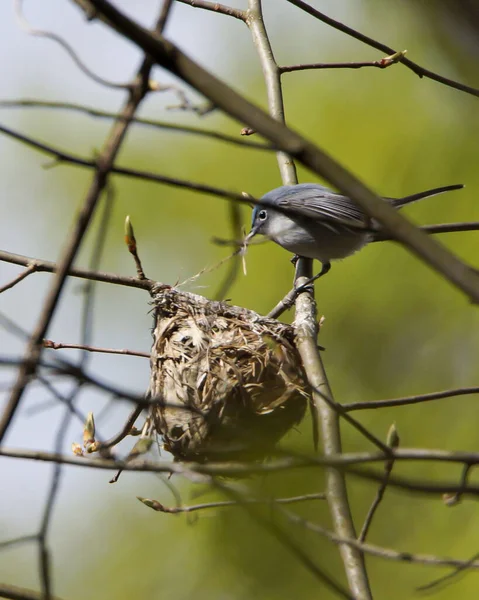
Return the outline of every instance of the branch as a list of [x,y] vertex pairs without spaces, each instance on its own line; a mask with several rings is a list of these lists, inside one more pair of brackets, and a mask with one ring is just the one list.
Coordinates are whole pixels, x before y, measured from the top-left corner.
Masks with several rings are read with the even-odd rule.
[[[371,525],[375,514],[384,496],[394,464],[394,459],[391,459],[384,464],[384,478],[377,491],[374,499],[367,514],[362,528],[358,538],[359,542],[363,543],[365,540]],[[387,442],[389,447],[396,449],[399,445],[400,441],[395,424],[393,424],[388,431]]]
[[[123,276],[112,273],[108,273],[81,269],[72,268],[67,272],[68,276],[118,285],[146,290],[149,291],[157,282],[150,280],[140,280],[135,277]],[[53,262],[36,259],[0,250],[0,261],[27,267],[34,262],[36,266],[35,271],[41,272],[58,273],[58,265]]]
[[286,73],[309,70],[330,69],[357,69],[366,67],[370,67],[384,69],[399,62],[404,55],[406,51],[402,51],[375,61],[359,62],[320,63],[301,64],[288,66],[283,66],[279,67],[281,74]]
[[[292,4],[333,28],[338,30],[386,54],[390,55],[397,54],[394,49],[361,33],[346,25],[325,15],[302,0],[286,0]],[[421,78],[425,77],[460,91],[479,97],[479,90],[442,76],[434,72],[424,68],[403,56],[398,60]]]
[[179,3],[185,4],[190,6],[194,8],[198,8],[232,17],[246,22],[246,11],[223,5],[216,2],[211,2],[204,0],[178,0]]
[[283,498],[259,499],[249,498],[240,503],[233,501],[219,501],[187,506],[182,506],[168,507],[156,500],[152,500],[140,497],[137,497],[142,503],[156,511],[171,514],[188,513],[207,509],[229,507],[237,507],[244,503],[267,505],[274,503],[281,504],[289,504],[315,500],[322,500],[326,499],[326,494],[322,493],[312,493],[298,496]]
[[[266,463],[254,464],[234,462],[186,463],[148,461],[136,459],[134,463],[125,460],[68,456],[57,453],[21,449],[2,448],[0,451],[0,456],[25,460],[29,460],[116,471],[120,469],[127,471],[177,474],[190,478],[194,475],[201,475],[225,477],[239,477],[277,473],[298,469],[326,467],[333,467],[365,480],[380,482],[384,481],[384,473],[364,468],[364,465],[386,462],[392,458],[380,453],[344,453],[339,456],[319,457],[290,456]],[[407,491],[419,492],[437,497],[438,494],[458,494],[479,497],[479,485],[471,483],[464,485],[464,481],[456,482],[425,482],[423,478],[416,480],[395,475],[389,478],[387,485]],[[429,450],[411,448],[393,451],[392,457],[395,461],[445,463],[475,466],[479,464],[479,453],[451,452],[440,450]]]
[[[151,181],[188,189],[224,198],[231,199],[244,204],[251,204],[252,198],[246,198],[241,194],[203,184],[155,174],[150,172],[120,167],[111,166],[109,173],[127,176],[147,181]],[[88,160],[63,151],[50,145],[39,142],[33,138],[19,133],[7,127],[0,125],[0,133],[3,133],[42,152],[53,156],[58,163],[68,163],[78,166],[97,169],[98,165],[98,161]],[[124,117],[118,120],[125,121]]]
[[[33,590],[21,587],[0,583],[0,598],[4,598],[10,600],[44,600],[44,594]],[[50,596],[50,600],[60,600],[59,596]]]
[[0,287],[0,294],[15,286],[31,274],[37,271],[38,269],[35,261],[31,261],[30,263],[26,265],[26,269],[23,271],[12,280],[6,284]]
[[401,551],[378,546],[368,543],[363,543],[354,539],[345,539],[326,529],[315,523],[306,520],[292,512],[278,507],[277,510],[283,514],[291,521],[338,544],[346,544],[359,550],[364,553],[383,559],[438,567],[438,566],[463,568],[468,567],[479,569],[479,561],[464,560],[438,557],[438,556]]
[[367,402],[355,402],[347,404],[343,404],[342,408],[347,412],[355,410],[374,409],[379,408],[403,406],[458,396],[474,394],[479,393],[479,387],[469,387],[467,388],[461,388],[442,391],[393,399],[369,401]]
[[127,90],[133,87],[128,83],[118,83],[110,81],[98,75],[88,68],[68,42],[60,36],[52,32],[43,30],[35,29],[31,27],[25,18],[22,10],[23,0],[15,0],[15,9],[18,20],[21,26],[27,34],[36,37],[42,37],[53,41],[62,47],[81,71],[89,78],[95,82],[107,88]]
[[95,347],[87,345],[77,344],[67,344],[55,342],[45,339],[43,341],[43,347],[46,348],[55,350],[68,349],[74,349],[98,353],[117,354],[141,357],[150,358],[150,354],[146,352],[135,351],[126,349],[119,349]]
[[[147,126],[154,128],[181,132],[205,137],[233,144],[241,147],[267,151],[275,150],[271,145],[257,142],[240,137],[232,136],[208,129],[184,125],[138,117],[133,117],[130,122],[136,124]],[[83,113],[92,117],[113,120],[118,120],[122,119],[121,115],[74,103],[62,102],[45,101],[33,99],[14,99],[12,100],[0,100],[0,108],[26,108],[30,107],[57,110],[65,110]]]

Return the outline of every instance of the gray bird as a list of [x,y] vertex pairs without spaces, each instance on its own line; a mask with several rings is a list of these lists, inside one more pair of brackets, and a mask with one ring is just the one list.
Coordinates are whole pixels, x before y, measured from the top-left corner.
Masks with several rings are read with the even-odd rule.
[[[263,196],[254,208],[252,215],[252,228],[246,239],[245,244],[258,233],[264,235],[297,256],[319,260],[322,264],[322,270],[314,279],[327,273],[331,267],[331,260],[342,259],[354,253],[373,240],[380,230],[379,224],[369,218],[358,204],[349,198],[318,184],[307,183],[295,185],[284,186],[274,189]],[[462,183],[432,189],[401,198],[383,198],[394,207],[398,209],[408,204],[428,197],[463,188]]]

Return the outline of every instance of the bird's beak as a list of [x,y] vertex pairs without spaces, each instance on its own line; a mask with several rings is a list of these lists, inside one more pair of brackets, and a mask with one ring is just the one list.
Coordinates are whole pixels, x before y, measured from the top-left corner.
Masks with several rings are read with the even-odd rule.
[[258,230],[258,226],[253,226],[252,228],[244,240],[244,247],[246,247],[253,237],[257,234]]

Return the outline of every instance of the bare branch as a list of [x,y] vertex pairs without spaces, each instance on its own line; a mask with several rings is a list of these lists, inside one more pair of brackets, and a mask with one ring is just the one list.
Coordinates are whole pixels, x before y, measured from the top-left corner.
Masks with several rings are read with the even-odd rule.
[[129,435],[131,435],[132,429],[136,421],[144,408],[140,406],[138,406],[133,409],[120,432],[108,440],[103,442],[96,442],[96,446],[95,451],[96,451],[103,455],[104,450],[109,449],[115,446],[119,443]]
[[[357,31],[350,27],[322,13],[305,2],[301,0],[286,0],[290,3],[296,6],[321,21],[334,28],[388,55],[393,55],[397,53],[394,49]],[[479,97],[479,89],[474,88],[455,81],[440,75],[430,70],[424,68],[403,56],[398,60],[421,78],[425,77],[463,92]]]
[[360,62],[349,62],[327,63],[318,63],[302,64],[287,66],[281,66],[279,69],[281,74],[300,71],[327,69],[358,69],[366,67],[370,67],[384,69],[399,62],[404,55],[406,51],[402,51],[376,61]]
[[15,0],[15,7],[17,18],[21,26],[27,34],[36,37],[42,37],[53,41],[61,46],[67,53],[80,70],[89,78],[102,86],[114,89],[131,89],[132,85],[129,83],[116,83],[99,76],[86,66],[75,51],[65,39],[58,35],[51,32],[32,28],[23,15],[23,0]]
[[[358,538],[359,542],[363,543],[365,540],[371,525],[375,514],[384,496],[394,464],[394,459],[387,461],[384,465],[384,478],[379,487],[365,519],[364,523]],[[388,434],[388,446],[395,449],[399,446],[400,441],[397,432],[395,424],[390,427]]]
[[149,353],[125,349],[119,349],[95,347],[93,346],[78,344],[69,344],[54,342],[50,340],[44,339],[43,344],[44,348],[57,350],[66,349],[72,349],[81,350],[89,352],[113,354],[118,355],[118,354],[148,358],[151,357]]
[[[168,507],[156,500],[152,500],[140,497],[137,497],[142,503],[156,511],[171,514],[188,513],[207,509],[229,507],[237,507],[243,504],[235,501],[219,501],[186,506],[182,505],[173,507]],[[243,502],[254,504],[270,504],[274,503],[283,504],[288,504],[297,503],[314,500],[326,500],[326,494],[322,493],[312,493],[298,496],[283,498],[260,499],[250,498],[245,498]]]
[[289,520],[334,542],[340,544],[346,544],[356,548],[364,553],[384,559],[429,566],[459,567],[463,568],[467,566],[475,569],[479,569],[479,561],[470,561],[448,558],[444,558],[432,555],[411,553],[411,552],[399,551],[366,543],[353,539],[347,539],[343,538],[313,522],[308,521],[288,510],[279,507],[275,507],[277,511],[286,516]]
[[[231,199],[244,204],[249,204],[253,200],[247,199],[241,194],[207,185],[156,174],[150,172],[133,169],[112,166],[109,170],[109,173],[127,176],[139,179],[188,189],[224,198]],[[42,152],[53,156],[58,163],[68,163],[78,166],[96,169],[99,161],[88,160],[63,151],[50,145],[39,142],[33,138],[19,133],[7,127],[0,125],[0,133],[3,133]],[[125,122],[124,118],[118,120]]]
[[27,265],[25,270],[23,271],[12,280],[6,284],[0,287],[0,294],[7,290],[12,288],[19,283],[24,279],[30,275],[38,270],[35,261],[33,261],[28,265]]
[[194,8],[198,8],[214,12],[228,16],[244,21],[246,21],[246,12],[242,10],[231,7],[215,2],[210,2],[206,0],[178,0],[179,3],[185,4],[190,6]]
[[[108,273],[93,271],[86,269],[80,269],[72,268],[66,273],[70,276],[79,278],[141,289],[149,291],[157,282],[150,280],[140,280],[135,277],[123,276],[112,273]],[[58,265],[52,262],[28,257],[0,250],[0,261],[29,267],[27,266],[35,261],[36,268],[36,272],[43,272],[56,273],[58,270]]]
[[[184,125],[138,117],[134,117],[130,122],[137,124],[159,129],[174,131],[196,135],[221,141],[240,146],[244,148],[268,151],[274,150],[273,145],[248,140],[240,137],[232,136],[208,129]],[[86,114],[92,117],[113,120],[118,120],[122,118],[119,114],[113,113],[74,103],[46,101],[32,99],[0,100],[0,108],[38,108],[73,111]]]
[[[44,600],[44,594],[33,590],[21,587],[0,583],[0,597],[10,600]],[[50,600],[60,600],[59,596],[50,596]]]
[[403,406],[431,401],[441,399],[459,396],[479,393],[479,386],[475,387],[471,387],[454,389],[436,392],[393,399],[368,401],[366,402],[356,402],[342,405],[342,408],[347,412],[355,410],[360,410]]

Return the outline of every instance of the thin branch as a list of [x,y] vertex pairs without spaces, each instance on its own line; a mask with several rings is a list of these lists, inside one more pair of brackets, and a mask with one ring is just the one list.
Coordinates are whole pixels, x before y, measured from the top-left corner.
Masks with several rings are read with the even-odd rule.
[[[29,589],[12,585],[0,583],[0,598],[4,598],[10,600],[44,600],[45,597],[43,593],[39,592]],[[50,600],[61,600],[58,596],[50,597]]]
[[51,341],[44,338],[43,343],[44,348],[52,349],[56,350],[67,349],[83,350],[88,352],[101,353],[120,355],[136,356],[139,357],[150,358],[150,354],[146,352],[143,352],[126,349],[121,349],[105,348],[79,344],[68,344]]
[[479,386],[477,387],[472,387],[453,389],[442,391],[393,399],[368,401],[366,402],[355,402],[347,404],[343,404],[342,408],[347,412],[355,410],[360,410],[402,406],[421,403],[441,399],[465,395],[478,394],[479,392]]
[[[338,30],[386,54],[390,55],[397,54],[394,49],[378,41],[373,39],[334,19],[325,15],[302,0],[286,0],[292,4],[333,28]],[[421,78],[425,77],[460,91],[479,97],[479,89],[474,88],[440,75],[430,70],[424,68],[403,56],[398,60]]]
[[206,0],[178,0],[179,3],[185,4],[190,6],[194,8],[198,8],[236,18],[244,22],[246,21],[246,11],[227,6],[216,2],[210,2]]
[[402,51],[375,61],[359,62],[348,62],[326,63],[316,63],[302,64],[287,66],[283,66],[279,67],[281,74],[300,71],[327,69],[358,69],[366,67],[370,67],[384,69],[394,64],[398,63],[405,53],[405,51]]
[[375,497],[366,516],[363,526],[357,540],[361,543],[364,543],[377,510],[384,496],[394,464],[394,460],[389,460],[384,467],[384,480],[380,484]]
[[0,541],[0,550],[22,544],[31,542],[36,540],[38,536],[36,535],[27,535],[7,540]]
[[141,497],[137,497],[142,503],[156,511],[171,514],[188,513],[207,509],[229,507],[236,507],[241,506],[244,502],[252,504],[269,505],[273,503],[282,504],[288,504],[297,503],[314,500],[326,500],[326,494],[322,493],[312,493],[293,497],[265,499],[245,498],[243,502],[239,503],[235,501],[219,501],[186,506],[182,505],[172,507],[168,507],[156,500],[145,499]]
[[[93,271],[86,269],[71,268],[68,272],[69,276],[112,284],[141,289],[149,291],[158,283],[152,280],[140,280],[135,277],[123,276],[112,273]],[[28,266],[33,260],[36,265],[36,272],[58,273],[58,267],[57,263],[32,258],[0,250],[0,261],[29,267]]]
[[60,36],[52,32],[33,28],[28,23],[23,14],[23,0],[15,0],[15,9],[18,21],[23,30],[29,35],[36,37],[42,37],[53,41],[62,47],[81,71],[89,78],[100,85],[113,89],[131,89],[131,83],[118,83],[110,81],[98,75],[88,68],[68,42]]
[[309,521],[286,509],[275,507],[277,511],[286,516],[288,520],[324,537],[335,543],[349,545],[364,553],[384,559],[427,566],[441,567],[470,567],[475,569],[479,569],[479,561],[468,561],[424,554],[419,554],[391,549],[367,543],[363,543],[354,539],[345,539],[313,522]]
[[[241,194],[203,184],[156,174],[150,172],[121,167],[111,166],[109,173],[127,176],[147,181],[152,181],[169,185],[188,189],[224,198],[231,199],[244,204],[250,204],[253,200],[250,198],[246,198]],[[56,162],[60,163],[69,163],[73,165],[78,166],[97,169],[98,161],[84,159],[75,155],[63,151],[50,145],[39,142],[33,138],[19,133],[7,127],[0,125],[0,132],[42,152],[53,156]],[[124,117],[118,121],[126,122]]]
[[12,280],[6,284],[0,287],[0,294],[7,290],[12,288],[23,280],[31,274],[37,271],[37,266],[34,261],[25,267],[27,268],[23,271]]
[[[253,141],[238,137],[232,136],[208,129],[184,125],[138,117],[134,117],[130,122],[137,124],[159,129],[174,131],[196,135],[221,141],[247,148],[268,151],[275,150],[272,145]],[[117,120],[122,118],[120,114],[100,110],[95,108],[74,103],[62,102],[45,101],[33,99],[14,99],[12,100],[0,100],[0,108],[38,108],[73,111],[86,114],[92,117],[113,120]]]
[[474,567],[475,562],[479,559],[479,553],[475,553],[468,561],[465,561],[463,565],[457,566],[455,568],[452,572],[447,574],[428,583],[417,587],[416,590],[419,591],[428,591],[434,588],[450,582],[453,579],[457,577],[469,568]]
[[[218,463],[183,463],[150,461],[143,459],[136,459],[134,463],[125,460],[68,456],[57,453],[2,447],[0,451],[0,456],[17,459],[56,463],[105,470],[117,470],[179,474],[188,477],[192,474],[212,476],[233,477],[284,472],[290,470],[310,468],[335,467],[364,480],[383,482],[384,474],[363,467],[371,464],[384,462],[392,459],[381,453],[344,453],[338,456],[320,457],[289,456],[266,463],[256,464],[230,462]],[[442,493],[451,494],[459,492],[464,495],[479,496],[479,485],[470,483],[465,487],[463,482],[425,482],[423,478],[416,480],[395,475],[390,477],[389,486],[408,491],[419,492],[435,496]],[[479,453],[455,452],[409,448],[395,450],[392,457],[395,461],[445,463],[475,466],[479,464]]]
[[131,412],[120,432],[108,440],[101,442],[96,442],[96,446],[95,450],[101,454],[104,450],[114,447],[129,435],[130,435],[133,427],[136,421],[140,415],[143,409],[143,406],[136,406]]

